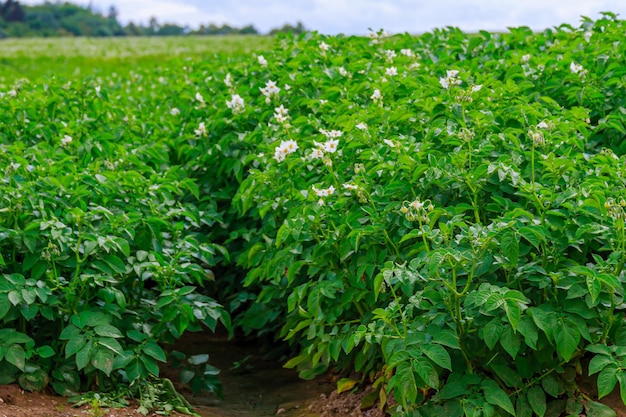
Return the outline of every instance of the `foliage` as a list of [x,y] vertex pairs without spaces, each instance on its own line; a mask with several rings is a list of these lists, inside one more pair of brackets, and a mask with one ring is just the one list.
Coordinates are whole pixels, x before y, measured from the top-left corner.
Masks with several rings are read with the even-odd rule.
[[231,93],[242,96],[246,108],[233,107],[232,124],[255,120],[255,128],[238,135],[257,150],[246,159],[251,169],[234,199],[241,211],[257,217],[264,223],[238,261],[249,270],[244,284],[257,291],[256,304],[238,320],[245,329],[274,329],[299,352],[287,364],[309,379],[333,366],[348,371],[355,368],[376,381],[383,406],[391,394],[399,405],[398,415],[555,415],[597,409],[576,390],[575,377],[582,356],[589,357],[603,397],[619,382],[626,393],[623,365],[624,225],[624,103],[619,91],[626,57],[620,40],[625,24],[609,14],[596,21],[585,19],[579,29],[565,25],[539,33],[520,27],[506,34],[479,33],[469,36],[456,29],[439,30],[419,36],[374,34],[371,38],[308,36],[282,39],[274,53],[233,68]]
[[[167,350],[185,331],[216,330],[218,325],[232,332],[229,313],[216,299],[218,292],[213,289],[217,270],[231,258],[226,247],[212,237],[223,236],[223,209],[218,206],[222,193],[198,182],[196,178],[207,169],[191,159],[197,138],[194,126],[179,121],[204,115],[207,105],[197,100],[194,91],[182,93],[188,86],[177,81],[189,75],[189,62],[178,60],[173,71],[151,65],[97,79],[90,77],[74,80],[47,78],[43,81],[17,80],[10,88],[0,93],[0,160],[2,166],[0,192],[0,383],[19,382],[24,389],[40,390],[49,385],[59,394],[73,395],[86,390],[108,392],[127,385],[125,392],[143,398],[146,409],[165,402],[158,378],[160,363],[167,361]],[[221,393],[216,369],[192,356],[180,371],[194,391],[205,390]],[[191,78],[200,85],[206,81],[202,71],[216,71],[206,66]],[[150,120],[147,116],[157,111],[161,114]]]
[[[140,67],[75,81],[14,82],[0,96],[0,159],[5,167],[1,195],[0,252],[2,256],[0,382],[16,381],[35,389],[48,383],[59,392],[110,388],[120,382],[135,383],[158,374],[158,362],[167,358],[163,347],[186,331],[233,323],[248,334],[276,336],[288,342],[296,354],[285,364],[309,379],[333,367],[347,374],[355,369],[372,382],[381,405],[397,416],[608,415],[609,411],[580,393],[575,381],[588,359],[588,372],[597,377],[600,398],[617,386],[625,393],[624,263],[626,254],[626,214],[623,76],[626,60],[622,37],[626,23],[607,13],[595,21],[584,18],[579,28],[565,25],[538,33],[518,27],[503,35],[484,32],[468,35],[452,27],[414,36],[374,33],[368,38],[307,34],[280,36],[272,52],[173,61],[166,67]],[[186,358],[172,351],[169,358],[184,366],[179,375],[193,387],[220,393],[216,373],[205,354]],[[339,390],[352,390],[356,381],[342,377]]]

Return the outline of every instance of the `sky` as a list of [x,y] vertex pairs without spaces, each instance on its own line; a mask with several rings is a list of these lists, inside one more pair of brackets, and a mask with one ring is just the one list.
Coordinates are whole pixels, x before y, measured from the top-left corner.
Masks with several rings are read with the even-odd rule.
[[[368,33],[369,29],[376,31],[384,29],[393,33],[420,33],[447,26],[454,26],[466,31],[488,30],[502,31],[509,27],[526,26],[538,30],[566,23],[578,26],[582,15],[596,20],[604,10],[616,13],[622,18],[626,17],[626,0],[620,0],[90,0],[72,0],[76,4],[86,5],[90,3],[98,10],[105,12],[114,4],[119,13],[118,19],[124,24],[132,21],[145,24],[153,15],[161,23],[174,23],[195,28],[202,24],[215,23],[219,25],[226,23],[238,27],[252,24],[262,32],[290,23],[302,22],[306,28],[329,34],[359,35]],[[42,2],[37,0],[21,0],[25,4],[34,4]]]

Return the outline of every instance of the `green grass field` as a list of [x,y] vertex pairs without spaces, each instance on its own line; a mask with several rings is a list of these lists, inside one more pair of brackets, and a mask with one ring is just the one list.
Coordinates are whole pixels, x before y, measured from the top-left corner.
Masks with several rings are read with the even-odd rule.
[[175,60],[194,59],[210,59],[216,55],[225,55],[233,57],[244,55],[257,50],[269,49],[275,38],[267,36],[241,36],[227,36],[147,37],[103,38],[46,38],[8,39],[0,41],[0,84],[23,77],[33,79],[37,77],[54,75],[64,77],[95,75],[103,75],[126,68],[127,69],[140,65],[156,65]]

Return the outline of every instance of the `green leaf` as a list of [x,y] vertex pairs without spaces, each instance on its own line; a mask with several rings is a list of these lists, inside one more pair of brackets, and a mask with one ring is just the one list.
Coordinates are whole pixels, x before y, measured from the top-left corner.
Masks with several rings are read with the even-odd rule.
[[8,313],[12,307],[13,306],[11,302],[9,301],[8,297],[9,296],[4,294],[0,294],[0,320],[4,318]]
[[100,370],[110,377],[110,374],[113,369],[113,356],[110,352],[99,350],[97,350],[93,356],[91,363],[95,368]]
[[545,393],[541,386],[532,386],[527,392],[528,400],[533,411],[539,417],[543,417],[545,413],[547,408],[547,404],[546,397]]
[[487,402],[493,405],[497,406],[501,408],[508,413],[514,416],[516,415],[515,409],[509,397],[504,390],[501,389],[495,381],[488,379],[481,384],[481,389],[484,395]]
[[414,372],[409,362],[403,362],[398,366],[396,375],[395,376],[397,381],[394,387],[399,388],[399,392],[401,396],[402,402],[405,409],[409,409],[416,401],[417,397],[417,382],[415,378]]
[[562,381],[557,377],[552,374],[550,374],[541,380],[541,385],[546,393],[556,398],[564,392]]
[[44,358],[49,358],[55,355],[55,350],[51,347],[47,345],[39,346],[36,350],[37,355],[41,358],[46,359]]
[[119,342],[116,339],[108,337],[105,337],[97,339],[97,343],[118,355],[124,354],[123,353],[123,349]]
[[109,324],[101,324],[94,327],[94,331],[98,336],[116,338],[122,338],[123,334],[116,327]]
[[67,341],[65,348],[65,357],[68,358],[76,353],[85,345],[87,341],[85,337],[81,335],[76,335]]
[[589,293],[590,294],[592,303],[595,304],[601,292],[601,283],[599,279],[594,275],[591,275],[586,277],[586,282]]
[[9,347],[4,356],[4,359],[22,371],[26,370],[25,369],[26,361],[26,354],[22,346],[17,344],[13,344],[13,345]]
[[589,361],[588,371],[588,375],[590,376],[600,371],[610,364],[613,363],[613,359],[609,356],[601,354],[597,354]]
[[453,331],[444,329],[433,334],[432,342],[436,343],[455,349],[460,349],[460,345],[458,337]]
[[605,404],[600,403],[592,401],[590,401],[585,404],[586,414],[587,417],[616,417],[616,412]]
[[494,318],[484,326],[483,331],[483,338],[487,347],[491,350],[495,347],[501,336],[503,329],[502,322],[500,318]]
[[510,324],[514,331],[516,331],[519,323],[521,319],[521,309],[518,303],[518,301],[507,299],[504,305],[506,315]]
[[537,328],[532,319],[526,315],[520,320],[517,330],[524,338],[525,342],[528,346],[534,350],[538,349],[537,348],[538,334]]
[[153,342],[147,342],[143,348],[142,352],[161,362],[166,362],[167,359],[165,353],[161,347],[157,344]]
[[438,373],[428,360],[420,359],[415,360],[413,366],[417,374],[427,385],[437,390],[439,386],[439,380]]
[[141,355],[140,358],[141,361],[145,367],[146,370],[151,374],[155,376],[159,376],[159,368],[157,363],[152,357],[145,355]]
[[452,371],[451,364],[451,359],[449,353],[441,345],[435,344],[429,344],[427,345],[423,345],[421,348],[422,353],[430,359],[437,365],[445,369]]
[[526,396],[523,393],[518,396],[516,403],[516,417],[533,417],[533,411],[529,402]]
[[576,326],[568,320],[561,320],[562,325],[556,327],[554,335],[555,341],[557,346],[557,350],[560,355],[565,361],[569,361],[577,350],[580,339],[580,332]]
[[337,394],[341,394],[343,392],[350,391],[358,382],[358,381],[348,378],[342,378],[337,381]]
[[92,343],[93,342],[89,341],[77,352],[75,360],[78,370],[85,368],[89,362],[90,358],[92,354]]
[[500,246],[504,255],[506,256],[511,264],[516,265],[518,261],[519,255],[519,241],[514,231],[508,230],[502,233],[500,241]]
[[506,326],[503,330],[500,339],[500,344],[514,360],[521,347],[521,341],[518,334],[514,333],[512,328],[510,326]]
[[617,366],[613,365],[609,365],[602,370],[599,374],[597,379],[598,395],[598,399],[599,399],[611,393],[615,387],[616,383],[618,382],[618,378],[617,374],[618,370]]

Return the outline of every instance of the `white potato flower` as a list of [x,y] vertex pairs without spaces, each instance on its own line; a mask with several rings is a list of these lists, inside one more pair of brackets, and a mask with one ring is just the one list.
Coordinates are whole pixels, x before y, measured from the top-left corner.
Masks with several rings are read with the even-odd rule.
[[390,76],[395,76],[398,74],[397,69],[397,68],[393,66],[385,69],[385,75]]
[[583,66],[580,64],[578,64],[573,61],[570,64],[570,71],[575,74],[580,73],[583,71]]
[[237,94],[233,94],[230,101],[226,101],[226,103],[227,107],[233,111],[233,113],[237,113],[243,111],[245,107],[244,99],[239,95]]

